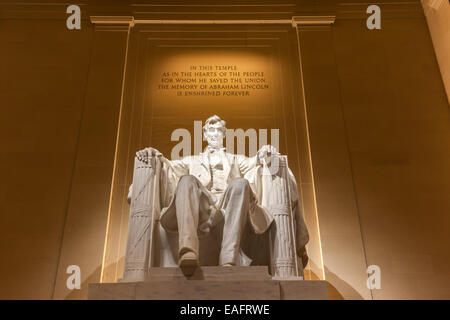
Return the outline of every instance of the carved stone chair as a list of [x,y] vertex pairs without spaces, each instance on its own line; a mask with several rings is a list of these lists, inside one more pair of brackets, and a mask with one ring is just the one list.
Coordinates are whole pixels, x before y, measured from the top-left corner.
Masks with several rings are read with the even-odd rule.
[[[306,244],[308,235],[299,208],[293,208],[293,204],[291,194],[297,191],[294,179],[288,168],[286,156],[277,156],[272,162],[277,166],[270,166],[265,164],[257,168],[247,177],[258,198],[258,204],[268,209],[274,219],[270,228],[262,235],[255,235],[247,224],[247,229],[243,236],[240,252],[239,266],[258,265],[268,265],[272,277],[286,279],[302,279],[303,273],[302,259],[297,259],[296,232],[306,233],[302,241]],[[178,255],[178,233],[168,233],[159,223],[159,216],[161,209],[168,205],[174,190],[175,186],[167,184],[167,169],[160,157],[151,157],[144,163],[135,158],[133,182],[128,198],[131,203],[124,271],[122,282],[133,281],[143,281],[147,278],[152,267],[177,267]],[[200,247],[199,258],[201,266],[218,266],[223,224],[219,224],[208,233],[200,237]]]

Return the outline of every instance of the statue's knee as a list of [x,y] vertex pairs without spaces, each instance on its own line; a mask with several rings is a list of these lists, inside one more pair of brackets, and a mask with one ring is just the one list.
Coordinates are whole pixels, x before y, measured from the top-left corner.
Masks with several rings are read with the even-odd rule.
[[195,185],[196,185],[196,178],[192,175],[185,175],[181,177],[178,183],[177,188],[185,187],[189,187]]
[[229,188],[240,192],[244,192],[250,188],[248,180],[244,178],[236,178],[238,179],[233,179],[229,184]]

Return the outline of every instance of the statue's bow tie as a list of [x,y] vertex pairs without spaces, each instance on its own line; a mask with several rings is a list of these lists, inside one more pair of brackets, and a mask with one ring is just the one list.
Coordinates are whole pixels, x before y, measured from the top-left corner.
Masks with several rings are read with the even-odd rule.
[[226,149],[224,148],[217,148],[207,147],[207,152],[212,153],[223,151]]

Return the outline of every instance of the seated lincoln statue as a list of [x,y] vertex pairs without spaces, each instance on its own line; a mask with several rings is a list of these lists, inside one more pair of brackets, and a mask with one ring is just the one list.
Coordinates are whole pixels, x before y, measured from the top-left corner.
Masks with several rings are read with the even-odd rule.
[[227,153],[223,145],[226,130],[225,123],[219,116],[212,116],[204,123],[203,134],[208,144],[203,153],[176,160],[168,160],[155,148],[146,148],[136,153],[133,181],[128,197],[131,205],[123,281],[144,280],[153,267],[180,267],[185,275],[190,275],[201,265],[230,267],[235,266],[266,265],[274,277],[301,277],[308,260],[305,247],[308,240],[308,232],[301,214],[295,178],[287,166],[287,157],[280,155],[274,146],[265,145],[252,157]]

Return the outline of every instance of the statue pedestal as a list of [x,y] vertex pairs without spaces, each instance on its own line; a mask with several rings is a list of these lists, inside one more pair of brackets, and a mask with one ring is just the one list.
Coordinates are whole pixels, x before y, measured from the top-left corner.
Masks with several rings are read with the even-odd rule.
[[115,299],[126,300],[324,300],[328,298],[326,281],[298,280],[274,280],[268,272],[268,268],[263,266],[247,267],[205,267],[197,268],[195,273],[189,277],[184,276],[179,268],[153,268],[150,276],[146,281],[136,282],[101,283],[89,284],[88,295],[88,300],[111,300]]

